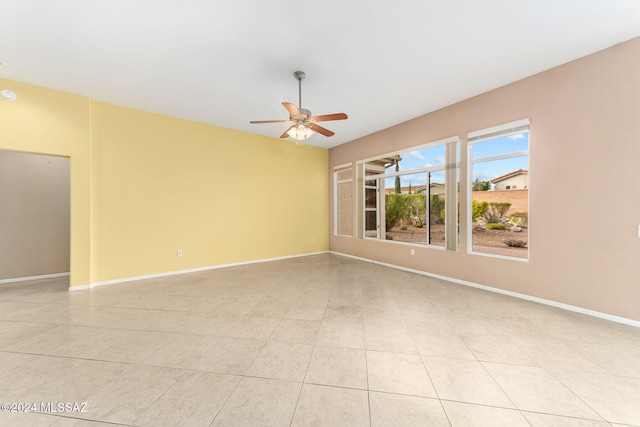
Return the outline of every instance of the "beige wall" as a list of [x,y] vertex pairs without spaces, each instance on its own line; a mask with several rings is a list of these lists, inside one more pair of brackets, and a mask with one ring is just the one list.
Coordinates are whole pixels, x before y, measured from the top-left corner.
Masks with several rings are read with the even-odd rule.
[[69,272],[70,252],[70,164],[69,158],[30,154],[0,150],[0,279],[6,279]]
[[[467,183],[466,133],[525,118],[531,120],[530,167],[530,261],[524,262],[468,254],[467,185],[461,185],[460,248],[457,252],[415,247],[416,256],[409,256],[409,247],[393,243],[336,236],[329,238],[331,250],[468,281],[640,321],[640,239],[637,232],[640,221],[640,191],[634,191],[640,182],[637,172],[640,151],[640,38],[627,42],[368,136],[331,149],[329,167],[458,135],[462,138],[460,182]],[[569,191],[557,182],[577,182]],[[616,187],[605,184],[610,182],[625,183]]]

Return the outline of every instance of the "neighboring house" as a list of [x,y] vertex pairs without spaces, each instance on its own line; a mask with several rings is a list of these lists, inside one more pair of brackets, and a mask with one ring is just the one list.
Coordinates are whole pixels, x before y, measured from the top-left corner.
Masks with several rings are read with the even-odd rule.
[[432,182],[431,184],[430,182],[430,194],[431,196],[436,195],[440,195],[438,196],[444,197],[445,189],[445,184],[443,183]]
[[[405,186],[401,187],[401,194],[424,194],[426,186],[424,185],[420,185],[412,186],[414,185],[410,186]],[[388,194],[389,193],[395,193],[395,187],[391,187],[389,188],[385,188],[385,192]]]
[[[443,183],[431,182],[430,185],[430,196],[437,195],[444,196],[445,188],[445,184]],[[416,194],[424,194],[426,190],[426,186],[422,186],[418,187],[415,191]]]
[[528,170],[518,169],[518,170],[511,172],[493,179],[490,181],[493,186],[492,190],[504,190],[525,189],[529,189],[529,183]]
[[[405,186],[401,187],[401,194],[425,194],[426,190],[426,185],[417,185],[415,186]],[[437,195],[444,196],[445,188],[445,184],[441,183],[430,183],[430,196]],[[391,187],[385,189],[386,194],[395,192],[395,187]]]

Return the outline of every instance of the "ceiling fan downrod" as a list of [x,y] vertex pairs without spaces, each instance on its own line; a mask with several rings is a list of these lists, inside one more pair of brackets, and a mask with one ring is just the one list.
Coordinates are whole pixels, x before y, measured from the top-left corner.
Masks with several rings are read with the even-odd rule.
[[327,137],[334,136],[333,132],[317,124],[319,122],[338,120],[344,120],[349,117],[343,113],[328,114],[315,116],[309,110],[302,108],[301,86],[301,82],[307,75],[301,71],[294,71],[294,77],[298,80],[299,92],[299,109],[292,103],[286,102],[282,102],[282,104],[289,114],[289,118],[285,120],[273,120],[249,121],[253,124],[266,123],[289,123],[289,128],[279,138],[291,137],[298,140],[305,140],[315,133],[319,133]]
[[301,110],[302,109],[301,96],[301,82],[306,76],[306,74],[302,71],[295,71],[294,73],[294,77],[298,80],[299,86],[299,104],[298,108]]

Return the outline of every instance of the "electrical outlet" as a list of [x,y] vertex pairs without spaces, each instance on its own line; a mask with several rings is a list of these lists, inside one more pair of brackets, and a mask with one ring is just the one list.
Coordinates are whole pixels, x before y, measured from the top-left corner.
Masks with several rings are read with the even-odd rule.
[[415,249],[410,249],[410,253],[411,255],[415,255]]
[[180,248],[177,252],[177,256],[180,257],[183,255],[182,249],[181,251]]

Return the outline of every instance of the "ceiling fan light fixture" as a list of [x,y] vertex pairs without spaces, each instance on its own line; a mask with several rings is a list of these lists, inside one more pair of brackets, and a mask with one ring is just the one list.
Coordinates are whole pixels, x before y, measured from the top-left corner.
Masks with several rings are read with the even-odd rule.
[[342,113],[314,116],[308,109],[302,108],[301,95],[301,82],[305,77],[305,73],[301,71],[296,71],[293,76],[298,80],[299,92],[299,105],[295,107],[295,104],[287,102],[282,102],[282,104],[289,114],[289,120],[272,120],[250,121],[251,124],[272,123],[288,123],[289,127],[279,138],[285,138],[289,137],[299,141],[305,140],[318,133],[327,137],[334,136],[333,132],[317,124],[317,122],[321,122],[337,120],[344,120],[348,118],[347,114]]
[[291,138],[298,140],[305,140],[312,136],[315,132],[311,129],[307,127],[302,124],[296,126],[291,128],[287,133]]

